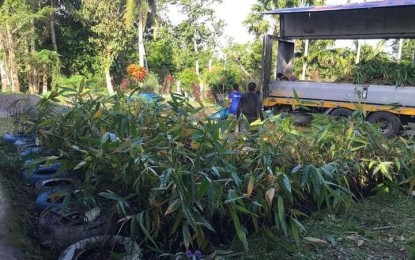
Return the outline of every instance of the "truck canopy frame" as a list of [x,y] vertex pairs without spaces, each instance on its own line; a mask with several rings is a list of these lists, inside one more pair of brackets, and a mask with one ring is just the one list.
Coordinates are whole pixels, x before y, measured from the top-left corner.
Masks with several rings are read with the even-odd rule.
[[263,14],[279,15],[280,25],[280,37],[287,40],[292,39],[368,39],[391,38],[415,38],[415,0],[391,0],[387,1],[379,1],[340,5],[276,9]]
[[276,39],[278,43],[277,64],[276,73],[284,73],[287,68],[292,68],[294,56],[294,39],[369,39],[392,38],[415,38],[415,0],[388,0],[384,1],[376,1],[341,5],[305,7],[277,9],[263,13],[269,15],[279,15],[279,35],[266,35],[264,38],[263,67],[262,84],[264,94],[267,96],[271,73],[272,45]]

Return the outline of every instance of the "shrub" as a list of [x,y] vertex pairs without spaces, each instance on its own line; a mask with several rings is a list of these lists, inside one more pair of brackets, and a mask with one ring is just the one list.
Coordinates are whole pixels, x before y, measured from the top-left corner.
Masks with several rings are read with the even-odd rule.
[[414,144],[412,140],[386,139],[357,112],[351,122],[338,122],[317,114],[310,128],[300,128],[293,125],[290,118],[270,117],[260,124],[253,124],[250,132],[233,135],[237,120],[229,119],[216,123],[205,120],[197,121],[195,115],[201,110],[189,104],[183,97],[173,94],[168,104],[157,103],[153,106],[128,101],[123,95],[101,96],[95,99],[87,99],[81,94],[73,94],[76,98],[73,109],[41,122],[49,129],[43,133],[49,148],[60,151],[60,158],[67,166],[84,171],[84,186],[94,202],[109,204],[117,211],[119,220],[127,233],[135,240],[139,239],[149,253],[155,251],[184,252],[188,249],[201,249],[208,250],[220,244],[229,243],[235,234],[248,249],[246,235],[256,230],[263,230],[270,234],[277,232],[291,236],[298,242],[304,229],[300,220],[317,208],[348,209],[356,198],[375,191],[385,192],[399,185],[412,190],[415,186]]

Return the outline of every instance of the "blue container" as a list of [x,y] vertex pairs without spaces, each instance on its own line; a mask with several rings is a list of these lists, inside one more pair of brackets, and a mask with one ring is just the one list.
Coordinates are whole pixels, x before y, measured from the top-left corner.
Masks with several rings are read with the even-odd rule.
[[41,153],[42,149],[42,147],[36,146],[32,147],[28,147],[24,148],[20,154],[19,154],[22,160],[26,160],[30,159],[35,155],[37,155]]
[[[36,169],[28,169],[23,171],[23,180],[26,184],[30,185],[34,185],[39,181],[48,180],[53,178],[57,176],[58,167],[43,166]],[[60,174],[58,175],[62,175],[64,174]]]
[[36,198],[36,202],[35,206],[36,210],[41,211],[51,207],[58,208],[62,207],[64,199],[64,198],[68,192],[67,191],[63,189],[64,190],[58,190],[48,191],[41,194]]
[[30,135],[19,134],[15,134],[8,132],[9,133],[5,133],[3,137],[4,142],[12,144],[19,140],[26,142],[32,142],[35,140],[34,136]]
[[227,119],[227,118],[229,115],[229,108],[226,108],[222,109],[215,113],[210,116],[209,117],[210,120],[218,120],[218,121]]
[[133,101],[139,99],[143,100],[148,103],[152,103],[162,101],[163,99],[161,96],[151,92],[147,92],[149,93],[141,93],[137,95],[136,94],[129,97],[129,100]]

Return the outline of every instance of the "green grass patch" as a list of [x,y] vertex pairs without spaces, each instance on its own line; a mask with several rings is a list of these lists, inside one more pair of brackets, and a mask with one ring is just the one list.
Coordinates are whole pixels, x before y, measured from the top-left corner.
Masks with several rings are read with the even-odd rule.
[[0,135],[3,136],[5,132],[12,131],[13,127],[12,122],[10,119],[4,118],[0,118]]
[[[249,239],[250,251],[243,255],[243,259],[413,259],[415,247],[415,199],[404,195],[392,195],[382,199],[372,197],[355,204],[347,213],[333,213],[327,210],[319,211],[303,223],[307,231],[298,246],[289,238],[278,235],[271,237],[262,233],[254,235]],[[232,247],[232,251],[242,251],[243,246],[237,241]]]

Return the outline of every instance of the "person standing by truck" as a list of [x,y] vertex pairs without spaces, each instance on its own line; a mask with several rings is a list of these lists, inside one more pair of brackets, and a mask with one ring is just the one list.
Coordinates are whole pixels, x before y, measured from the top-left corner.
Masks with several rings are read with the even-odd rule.
[[245,116],[248,122],[250,123],[258,119],[264,120],[264,115],[263,117],[261,102],[260,97],[255,91],[255,90],[257,86],[255,82],[250,82],[248,85],[248,92],[244,93],[241,98],[238,107],[237,111],[237,115],[240,116],[241,114]]
[[242,94],[239,90],[239,85],[238,83],[234,83],[233,86],[233,90],[230,92],[229,97],[230,102],[229,107],[229,113],[232,115],[236,116],[237,114],[237,110]]

